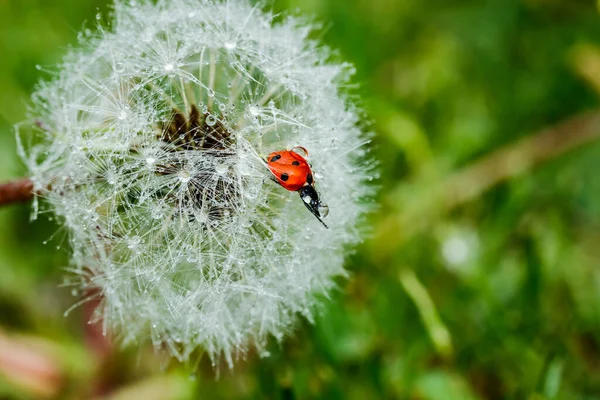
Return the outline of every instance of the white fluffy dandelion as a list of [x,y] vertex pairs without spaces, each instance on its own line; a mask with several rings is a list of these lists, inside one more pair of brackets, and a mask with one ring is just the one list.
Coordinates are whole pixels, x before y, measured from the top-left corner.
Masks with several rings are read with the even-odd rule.
[[[254,345],[261,353],[270,334],[281,340],[299,313],[310,318],[317,294],[326,293],[334,284],[332,279],[343,274],[344,248],[358,241],[357,219],[365,212],[364,198],[369,194],[367,171],[362,166],[364,137],[358,127],[360,118],[340,90],[350,70],[349,66],[327,63],[329,52],[306,38],[313,28],[291,17],[282,22],[243,1],[161,0],[116,2],[112,28],[81,36],[82,47],[69,53],[52,83],[43,83],[34,96],[33,116],[39,131],[35,139],[21,149],[36,188],[67,228],[72,248],[72,267],[84,292],[102,293],[97,315],[107,329],[117,333],[124,342],[137,342],[149,337],[156,346],[165,347],[178,359],[187,360],[194,349],[201,347],[214,359],[224,355],[230,366],[234,357]],[[267,153],[296,146],[307,148],[322,201],[329,204],[328,230],[307,211],[298,196],[273,183],[264,160]]]

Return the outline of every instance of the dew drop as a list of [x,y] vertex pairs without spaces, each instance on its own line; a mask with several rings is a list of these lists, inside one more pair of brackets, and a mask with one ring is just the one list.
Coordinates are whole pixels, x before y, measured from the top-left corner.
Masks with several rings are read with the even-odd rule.
[[113,185],[116,183],[116,178],[113,172],[108,172],[106,178],[108,184]]
[[160,206],[156,206],[152,211],[151,214],[152,218],[156,220],[161,219],[163,216],[163,211],[161,207]]
[[226,49],[231,50],[236,48],[237,44],[236,42],[224,42],[226,43],[224,45]]
[[249,111],[251,115],[256,116],[258,115],[260,111],[258,106],[254,105],[253,105],[249,107]]
[[218,164],[215,168],[215,170],[218,174],[223,175],[228,171],[228,165],[224,163],[220,163],[222,164]]
[[209,89],[208,92],[208,96],[212,98],[213,97],[215,96],[215,91],[211,89]]
[[258,197],[259,189],[256,187],[249,187],[247,191],[245,191],[245,197],[249,199],[249,200],[253,200],[257,198]]
[[129,240],[127,247],[132,250],[136,250],[136,253],[140,253],[139,249],[139,245],[143,243],[142,239],[138,236],[136,235]]
[[217,121],[215,117],[211,114],[207,115],[207,116],[205,121],[208,126],[213,126],[215,125]]
[[246,162],[240,162],[238,165],[238,170],[240,174],[244,176],[250,176],[252,171],[250,165]]
[[127,117],[127,112],[124,110],[123,110],[119,113],[118,118],[120,120],[125,120]]
[[179,180],[183,183],[188,183],[191,179],[190,173],[188,171],[184,170],[180,172]]

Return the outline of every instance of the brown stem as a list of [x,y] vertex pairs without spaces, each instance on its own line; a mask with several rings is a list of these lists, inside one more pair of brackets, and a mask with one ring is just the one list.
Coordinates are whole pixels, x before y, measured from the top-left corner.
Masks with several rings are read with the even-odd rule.
[[[374,241],[372,249],[375,257],[380,260],[385,260],[400,246],[413,236],[430,228],[436,219],[455,208],[475,199],[494,186],[528,171],[543,162],[554,158],[575,148],[600,139],[600,110],[594,110],[577,115],[549,128],[544,129],[525,138],[505,146],[479,159],[446,177],[439,184],[434,185],[410,204],[400,204],[396,193],[392,191],[389,199],[393,209],[383,221]],[[390,236],[397,240],[389,240]]]
[[0,206],[2,206],[17,203],[27,202],[33,198],[33,182],[28,178],[23,178],[21,179],[0,184]]
[[592,111],[578,115],[550,128],[541,131],[533,135],[506,146],[476,161],[453,174],[445,180],[444,189],[445,207],[449,209],[474,199],[490,188],[502,182],[526,172],[536,165],[582,145],[600,138],[600,111]]

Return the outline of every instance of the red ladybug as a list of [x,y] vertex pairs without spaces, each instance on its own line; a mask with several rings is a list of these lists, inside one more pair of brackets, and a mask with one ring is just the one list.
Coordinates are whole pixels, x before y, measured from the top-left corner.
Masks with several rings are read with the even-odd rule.
[[327,216],[328,207],[320,201],[318,193],[314,186],[314,177],[311,168],[306,159],[308,152],[305,148],[297,146],[290,150],[286,150],[270,153],[267,158],[267,166],[274,177],[274,181],[289,191],[294,191],[298,192],[304,204],[311,213],[327,228],[327,226],[321,219],[321,212],[323,212],[323,217]]

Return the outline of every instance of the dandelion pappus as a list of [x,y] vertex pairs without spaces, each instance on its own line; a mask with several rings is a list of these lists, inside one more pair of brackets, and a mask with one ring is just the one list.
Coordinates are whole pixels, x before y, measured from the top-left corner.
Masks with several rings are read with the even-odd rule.
[[308,162],[307,163],[308,151],[303,147],[297,146],[289,150],[284,150],[270,153],[267,158],[267,167],[274,177],[274,181],[287,190],[298,192],[303,203],[312,214],[327,228],[329,227],[322,221],[321,217],[325,217],[328,212],[328,206],[320,200],[319,195],[314,186],[314,175]]

